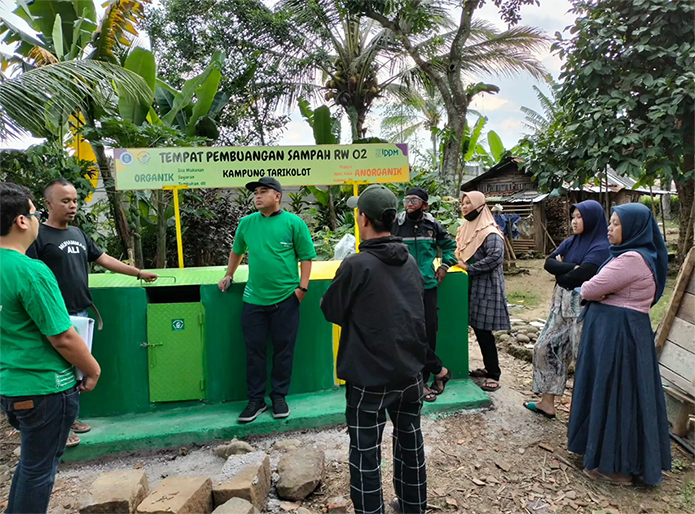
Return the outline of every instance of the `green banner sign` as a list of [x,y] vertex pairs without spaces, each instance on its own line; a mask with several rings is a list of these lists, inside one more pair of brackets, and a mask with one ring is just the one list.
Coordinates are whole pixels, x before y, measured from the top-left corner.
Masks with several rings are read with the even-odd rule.
[[408,147],[404,144],[360,144],[287,147],[219,147],[115,149],[115,180],[117,190],[161,189],[173,186],[186,186],[190,188],[239,188],[249,182],[265,176],[277,178],[283,186],[322,185],[332,185],[356,182],[407,182],[409,178]]

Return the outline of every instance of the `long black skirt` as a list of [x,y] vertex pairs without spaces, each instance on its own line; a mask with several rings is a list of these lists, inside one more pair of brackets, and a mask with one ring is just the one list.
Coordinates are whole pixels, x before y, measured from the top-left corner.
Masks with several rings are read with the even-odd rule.
[[591,470],[598,468],[600,472],[640,477],[645,483],[652,485],[661,482],[662,470],[671,470],[671,454],[666,406],[649,315],[634,310],[591,302],[585,315],[581,341],[577,359],[575,380],[568,434],[568,450],[584,455],[584,468]]

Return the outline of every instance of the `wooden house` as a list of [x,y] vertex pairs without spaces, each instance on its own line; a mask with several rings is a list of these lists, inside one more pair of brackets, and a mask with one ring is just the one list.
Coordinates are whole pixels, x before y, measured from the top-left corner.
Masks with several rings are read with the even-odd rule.
[[570,206],[585,200],[594,199],[606,207],[606,211],[610,212],[610,206],[640,201],[642,195],[660,195],[670,192],[636,187],[636,181],[628,177],[621,176],[610,169],[603,175],[601,184],[588,183],[581,187],[574,187],[568,184],[561,188],[562,196],[539,192],[537,183],[532,180],[532,174],[520,168],[521,159],[510,157],[505,159],[484,173],[464,183],[461,188],[463,192],[477,190],[485,194],[488,203],[501,205],[503,214],[519,214],[522,222],[516,224],[521,237],[512,240],[514,251],[518,254],[533,252],[548,254],[563,240],[569,236],[569,213]]
[[516,225],[521,237],[512,240],[514,251],[517,255],[529,252],[538,252],[545,253],[548,240],[545,231],[545,212],[543,201],[547,198],[548,194],[538,192],[536,183],[532,181],[531,175],[519,169],[519,159],[506,158],[486,172],[463,184],[461,188],[463,192],[476,190],[485,194],[489,204],[497,204],[503,206],[502,214],[518,214],[522,220]]

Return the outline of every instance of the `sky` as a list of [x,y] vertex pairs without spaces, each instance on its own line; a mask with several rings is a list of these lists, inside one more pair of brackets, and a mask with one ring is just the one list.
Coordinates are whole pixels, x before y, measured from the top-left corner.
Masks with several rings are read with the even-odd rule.
[[[519,109],[523,106],[541,111],[540,106],[533,89],[534,84],[547,94],[547,86],[527,75],[522,75],[512,78],[476,76],[475,80],[497,84],[500,88],[500,93],[496,95],[478,95],[470,107],[488,117],[487,130],[493,130],[499,134],[506,148],[511,148],[528,131],[523,126],[524,116]],[[569,0],[541,0],[541,6],[523,6],[521,24],[541,28],[552,38],[556,31],[563,32],[565,28],[573,24],[574,18],[568,12],[571,7]],[[311,130],[296,108],[290,115],[290,120],[278,142],[279,145],[312,145],[314,142]],[[495,24],[499,29],[504,29],[505,25],[500,19],[496,8],[490,1],[483,8],[476,11],[476,16]],[[548,50],[538,56],[552,76],[557,79],[562,63],[558,57],[551,54]],[[380,136],[379,118],[382,108],[377,107],[369,114],[367,122],[368,136]],[[31,138],[26,138],[21,141],[0,141],[0,147],[24,147],[40,141]],[[13,0],[0,0],[0,13],[5,14],[15,8]],[[346,116],[343,116],[343,143],[349,142],[350,132]],[[417,135],[428,150],[429,135],[423,132]],[[272,0],[265,0],[269,4],[276,3]]]
[[[500,87],[500,93],[495,95],[479,94],[470,107],[489,118],[484,130],[493,130],[499,134],[506,148],[511,148],[529,131],[523,127],[524,116],[519,109],[523,106],[541,111],[540,104],[533,89],[534,84],[547,94],[550,92],[546,85],[527,75],[521,75],[514,78],[476,77],[477,81],[496,84]],[[572,7],[569,0],[540,0],[541,6],[523,6],[522,11],[522,20],[519,24],[537,27],[545,31],[553,40],[555,32],[563,32],[565,28],[574,23],[574,18],[568,11]],[[286,145],[314,144],[311,129],[298,112],[293,112],[284,134],[278,144]],[[477,17],[493,23],[500,29],[504,30],[506,26],[500,19],[497,9],[490,1],[485,6],[476,12]],[[552,55],[549,50],[538,56],[550,74],[557,80],[562,63],[556,55]],[[379,136],[378,107],[368,118],[369,136]],[[344,116],[342,133],[344,144],[351,131]],[[423,132],[417,136],[429,150],[429,135]]]

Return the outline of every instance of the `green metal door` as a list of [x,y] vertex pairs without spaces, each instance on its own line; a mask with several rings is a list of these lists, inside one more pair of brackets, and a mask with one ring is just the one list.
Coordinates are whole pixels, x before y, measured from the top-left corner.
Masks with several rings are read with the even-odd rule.
[[204,317],[205,311],[202,303],[178,303],[174,304],[149,304],[147,308],[147,316],[149,379],[150,402],[162,402],[204,399],[205,384],[204,375]]

